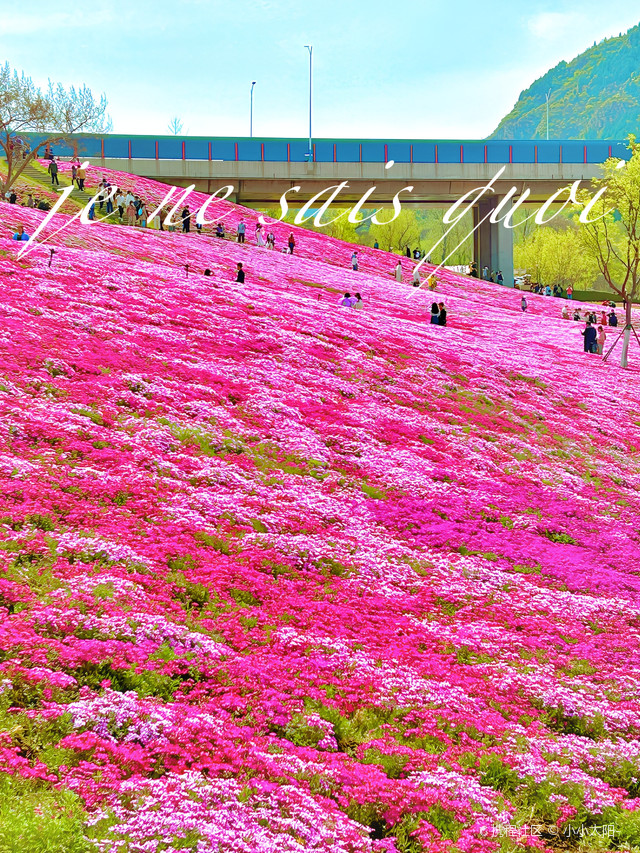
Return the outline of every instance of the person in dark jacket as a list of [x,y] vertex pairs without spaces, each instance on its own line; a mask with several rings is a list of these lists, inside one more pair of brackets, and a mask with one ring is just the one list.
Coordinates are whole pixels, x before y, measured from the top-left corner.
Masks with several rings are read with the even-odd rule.
[[585,329],[581,333],[584,339],[584,352],[591,353],[597,351],[597,334],[596,330],[588,320]]
[[182,228],[184,233],[189,233],[190,230],[191,214],[188,206],[182,210],[181,214],[182,224]]
[[433,302],[431,308],[431,312],[430,323],[438,325],[439,323],[439,309],[437,303]]
[[438,325],[442,326],[446,326],[447,312],[445,306],[443,302],[439,303]]
[[608,316],[608,325],[611,327],[617,327],[618,325],[618,320],[617,315],[616,315],[614,310],[611,310],[611,311]]
[[51,181],[52,185],[59,185],[58,172],[58,167],[57,163],[53,157],[48,165],[48,170],[51,176]]
[[236,281],[238,283],[245,283],[245,273],[243,269],[243,264],[238,262],[237,266]]

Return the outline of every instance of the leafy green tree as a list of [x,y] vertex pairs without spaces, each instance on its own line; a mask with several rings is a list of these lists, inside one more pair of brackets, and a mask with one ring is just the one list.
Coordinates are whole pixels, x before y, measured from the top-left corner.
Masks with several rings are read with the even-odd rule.
[[558,285],[565,289],[570,284],[579,289],[586,289],[594,283],[598,272],[596,265],[583,251],[580,233],[576,226],[565,220],[566,225],[562,228],[549,226],[537,227],[528,238],[514,246],[514,258],[515,266],[529,273],[534,281],[552,285]]
[[582,225],[580,232],[582,246],[585,253],[596,265],[609,287],[620,296],[625,307],[625,322],[621,360],[621,365],[626,368],[628,360],[628,349],[632,332],[638,338],[632,323],[631,313],[632,303],[640,298],[640,145],[631,134],[628,147],[631,151],[631,159],[627,161],[610,158],[603,163],[603,178],[592,181],[595,193],[592,198],[586,191],[579,199],[582,203],[591,205],[590,209],[585,208],[581,217]]

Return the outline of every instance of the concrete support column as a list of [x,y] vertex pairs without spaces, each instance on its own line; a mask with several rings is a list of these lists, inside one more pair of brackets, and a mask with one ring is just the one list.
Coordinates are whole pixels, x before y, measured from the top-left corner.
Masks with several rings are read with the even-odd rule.
[[[491,213],[502,200],[499,196],[479,202],[473,209],[474,227],[481,223],[474,233],[474,259],[477,264],[479,277],[482,277],[483,267],[487,267],[496,274],[501,270],[505,286],[513,287],[514,276],[513,261],[513,234],[511,229],[505,228],[503,223],[490,223],[489,218]],[[509,208],[505,206],[501,210],[500,214],[501,218],[507,213]]]

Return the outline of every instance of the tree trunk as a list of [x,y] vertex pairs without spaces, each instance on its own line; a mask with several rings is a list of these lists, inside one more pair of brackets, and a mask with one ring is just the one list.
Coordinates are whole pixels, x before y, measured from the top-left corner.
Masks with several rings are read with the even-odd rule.
[[622,350],[621,355],[621,367],[626,368],[628,367],[628,350],[630,341],[631,329],[631,312],[632,304],[630,299],[625,299],[625,325]]

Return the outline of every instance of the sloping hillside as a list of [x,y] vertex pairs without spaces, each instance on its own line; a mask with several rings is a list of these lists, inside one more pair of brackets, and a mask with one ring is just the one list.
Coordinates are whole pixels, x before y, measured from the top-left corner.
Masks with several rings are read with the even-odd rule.
[[[560,301],[533,296],[523,316],[517,292],[447,273],[434,296],[449,307],[447,327],[428,324],[431,294],[391,280],[395,257],[363,248],[360,273],[346,269],[353,247],[298,229],[295,256],[204,236],[75,223],[56,237],[52,268],[46,244],[19,260],[9,235],[19,220],[32,230],[41,214],[3,205],[0,229],[0,501],[0,849],[116,853],[270,851],[487,851],[536,844],[564,848],[598,828],[597,848],[640,844],[639,572],[638,507],[640,437],[637,376],[583,353],[578,324],[560,320]],[[337,307],[344,289],[363,292],[365,312]],[[160,200],[167,188],[135,180],[143,196]],[[256,214],[222,204],[231,225]],[[244,287],[231,282],[238,261],[248,270]],[[291,229],[277,225],[279,245]]]
[[640,124],[640,24],[619,37],[606,39],[585,51],[570,62],[562,61],[522,92],[512,111],[502,119],[491,137],[509,139],[541,139],[546,137],[546,93],[551,90],[549,117],[549,134],[552,139],[624,139],[631,133],[637,135]]

